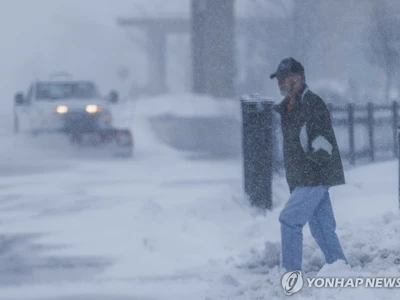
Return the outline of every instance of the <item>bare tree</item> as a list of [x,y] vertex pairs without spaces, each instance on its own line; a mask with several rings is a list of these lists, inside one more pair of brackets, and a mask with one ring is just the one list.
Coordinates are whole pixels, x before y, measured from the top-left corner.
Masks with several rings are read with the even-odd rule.
[[397,70],[400,65],[400,21],[392,7],[387,0],[372,0],[372,7],[370,19],[371,23],[366,34],[367,39],[366,56],[368,61],[384,70],[386,76],[385,91],[385,98],[387,102],[389,99],[389,95]]

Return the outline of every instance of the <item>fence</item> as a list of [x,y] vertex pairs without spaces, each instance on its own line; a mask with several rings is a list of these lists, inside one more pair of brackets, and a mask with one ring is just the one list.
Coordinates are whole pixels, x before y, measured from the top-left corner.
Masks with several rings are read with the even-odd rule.
[[[331,115],[332,122],[343,161],[353,165],[359,162],[372,162],[383,159],[394,158],[398,156],[397,131],[399,119],[398,111],[399,107],[398,101],[387,105],[377,105],[372,103],[368,103],[364,106],[351,104],[342,107],[328,104]],[[277,119],[275,130],[277,139],[276,144],[277,163],[276,168],[281,168],[283,159],[282,152],[282,141],[279,123]]]

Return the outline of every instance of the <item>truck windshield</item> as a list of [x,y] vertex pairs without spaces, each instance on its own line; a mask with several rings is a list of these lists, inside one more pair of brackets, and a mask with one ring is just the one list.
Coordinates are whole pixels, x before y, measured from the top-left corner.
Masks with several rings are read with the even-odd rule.
[[99,97],[99,93],[97,87],[91,82],[43,82],[37,84],[36,95],[36,99],[41,101],[45,101],[63,99],[90,99]]

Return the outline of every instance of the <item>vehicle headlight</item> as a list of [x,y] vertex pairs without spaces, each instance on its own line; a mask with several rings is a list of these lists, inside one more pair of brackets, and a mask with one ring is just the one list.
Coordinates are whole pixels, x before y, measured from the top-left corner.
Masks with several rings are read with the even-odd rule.
[[53,111],[59,114],[64,114],[68,112],[68,107],[63,105],[59,106],[58,106],[53,109]]
[[102,111],[102,107],[97,105],[87,105],[85,109],[86,112],[89,113],[97,113]]

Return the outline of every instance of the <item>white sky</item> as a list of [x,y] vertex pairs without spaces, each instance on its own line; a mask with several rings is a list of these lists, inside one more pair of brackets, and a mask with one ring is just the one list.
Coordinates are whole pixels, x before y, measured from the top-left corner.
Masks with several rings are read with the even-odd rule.
[[122,0],[117,1],[91,0],[80,1],[74,0],[59,0],[55,1],[45,0],[18,0],[6,1],[2,0],[3,7],[0,11],[0,32],[3,43],[0,57],[2,68],[0,75],[0,82],[13,89],[18,88],[24,88],[36,76],[47,76],[49,72],[65,70],[85,76],[91,76],[104,80],[106,76],[111,77],[115,75],[115,66],[121,64],[128,56],[130,43],[126,38],[122,29],[115,24],[114,18],[126,12],[135,10],[132,1]]

